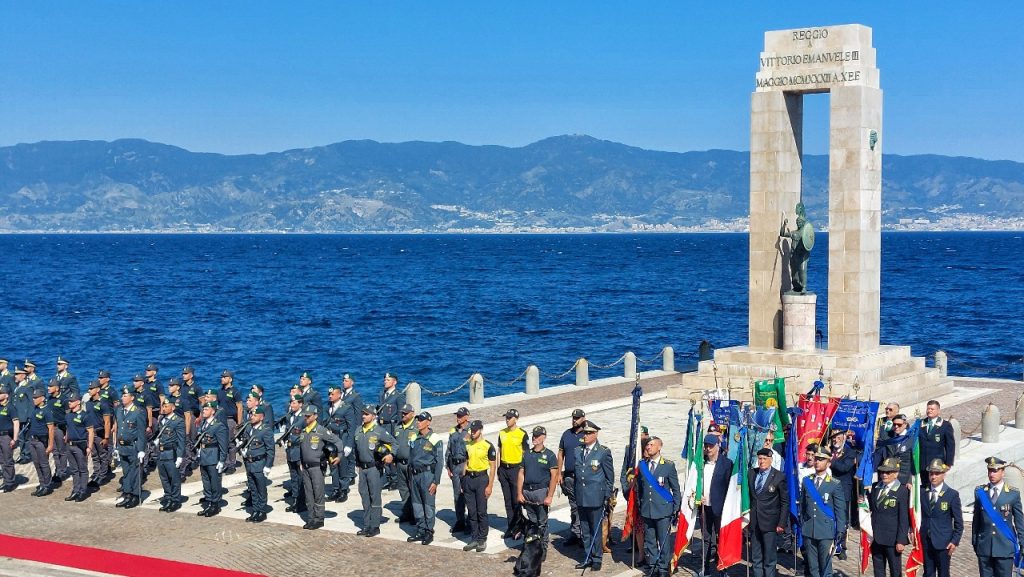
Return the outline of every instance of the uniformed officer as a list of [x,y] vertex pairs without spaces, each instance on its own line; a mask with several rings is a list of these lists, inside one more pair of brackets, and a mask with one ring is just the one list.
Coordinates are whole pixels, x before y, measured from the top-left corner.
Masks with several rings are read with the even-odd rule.
[[[677,518],[682,501],[677,471],[674,463],[662,457],[661,452],[663,444],[659,437],[649,437],[643,452],[644,458],[638,463],[631,490],[635,491],[639,514],[644,525],[644,552],[645,558],[651,566],[648,573],[651,577],[668,576],[672,552],[672,546],[669,537],[673,520]],[[627,471],[622,486],[630,486],[629,478],[633,476],[634,471]],[[595,544],[595,549],[601,549]]]
[[580,529],[578,512],[575,495],[575,448],[584,445],[584,435],[582,428],[586,421],[586,415],[584,410],[577,408],[571,413],[571,426],[563,432],[559,442],[558,453],[561,489],[570,504],[571,536],[563,542],[566,546],[581,545],[583,541]]
[[455,412],[456,424],[449,431],[448,443],[446,454],[446,467],[448,476],[452,481],[454,506],[456,521],[451,530],[452,534],[468,532],[468,527],[466,520],[466,498],[460,484],[465,471],[467,458],[466,449],[466,443],[470,418],[470,413],[467,407],[461,407]]
[[78,395],[81,395],[78,381],[76,377],[68,371],[69,361],[62,356],[58,356],[56,363],[56,373],[51,382],[56,381],[61,398],[66,402],[72,392]]
[[89,476],[88,463],[91,458],[95,437],[95,423],[91,413],[87,411],[77,390],[71,390],[66,400],[69,410],[65,417],[66,427],[65,438],[68,455],[70,476],[73,482],[72,491],[65,501],[83,501],[89,496],[88,483]]
[[804,541],[804,557],[807,564],[807,573],[809,577],[831,577],[833,547],[836,536],[846,529],[848,507],[841,484],[828,473],[831,457],[831,450],[825,446],[819,446],[815,453],[815,472],[805,478],[801,483],[799,508]]
[[294,497],[293,503],[284,510],[287,512],[301,513],[306,511],[306,501],[300,471],[301,452],[300,447],[300,434],[305,425],[305,419],[303,413],[304,406],[303,397],[296,389],[292,389],[294,393],[289,404],[289,411],[286,417],[286,433],[281,439],[285,446],[286,460],[289,470],[289,479],[284,498]]
[[479,553],[485,551],[487,536],[489,530],[487,508],[487,501],[493,490],[497,467],[497,452],[493,444],[483,438],[483,422],[475,419],[469,425],[470,437],[465,444],[467,455],[466,469],[461,482],[461,486],[466,498],[467,510],[467,517],[470,526],[471,540],[463,547],[464,551],[474,550]]
[[893,427],[893,434],[891,438],[880,441],[874,453],[875,464],[876,468],[885,460],[894,457],[898,458],[900,465],[898,477],[900,483],[905,484],[909,483],[914,472],[913,467],[913,449],[914,441],[908,433],[908,418],[902,414],[898,414],[892,419]]
[[308,514],[307,521],[303,528],[313,530],[323,527],[325,511],[325,490],[324,475],[321,465],[326,453],[330,454],[329,460],[335,459],[342,444],[339,438],[317,422],[318,410],[314,405],[307,405],[303,411],[306,424],[300,435],[300,470]]
[[[154,395],[159,399],[165,396],[165,392],[161,384],[158,379],[158,366],[153,363],[149,363],[145,368],[145,383],[148,395]],[[160,404],[157,408],[157,413],[159,413]]]
[[926,467],[935,459],[939,459],[948,467],[953,467],[956,450],[956,443],[952,426],[949,422],[942,419],[940,415],[940,403],[936,400],[929,400],[926,406],[926,416],[922,421],[919,434],[920,444],[919,460],[921,467]]
[[338,459],[337,463],[329,466],[333,486],[328,493],[327,499],[343,503],[348,497],[348,481],[345,477],[343,471],[345,459],[352,454],[352,443],[351,438],[354,427],[350,427],[350,408],[342,399],[343,393],[342,387],[338,385],[331,385],[328,389],[328,405],[323,424],[327,429],[341,440],[340,450],[343,458]]
[[37,367],[33,360],[29,359],[26,359],[23,364],[26,374],[26,378],[33,391],[39,390],[41,391],[45,391],[46,387],[44,382],[36,372]]
[[191,445],[194,445],[194,432],[195,426],[193,408],[194,398],[182,389],[181,379],[172,376],[167,382],[168,395],[173,405],[173,412],[182,420],[183,431],[185,440],[184,444],[185,448],[183,454],[179,455],[181,461],[175,460],[179,464],[177,468],[180,478],[186,478],[191,472],[191,462],[194,457],[191,450]]
[[522,514],[522,508],[518,500],[517,482],[522,464],[523,455],[530,449],[527,433],[517,425],[519,411],[513,408],[506,411],[505,415],[506,427],[500,430],[498,434],[498,448],[499,458],[498,481],[502,490],[507,522],[507,528],[501,538],[508,539],[518,539],[523,531],[524,520]]
[[6,386],[9,391],[13,391],[15,382],[13,372],[8,367],[9,363],[7,359],[0,358],[0,386]]
[[412,441],[417,437],[417,427],[415,423],[415,412],[413,406],[407,403],[401,408],[401,422],[395,427],[393,435],[397,440],[394,450],[394,465],[396,473],[396,485],[402,505],[398,523],[415,523],[416,519],[412,510],[410,483],[409,460]]
[[0,491],[6,493],[14,490],[17,485],[15,470],[15,462],[13,456],[13,450],[20,433],[21,421],[11,400],[10,387],[6,382],[0,385],[0,479],[2,483]]
[[247,430],[248,437],[240,450],[247,475],[247,481],[251,502],[251,514],[245,521],[252,522],[261,522],[266,520],[269,509],[267,505],[267,491],[268,479],[274,459],[274,441],[273,428],[266,423],[266,412],[262,406],[256,406],[250,414],[250,425]]
[[589,568],[593,571],[599,571],[602,565],[603,549],[598,541],[603,516],[615,482],[615,475],[611,450],[599,443],[597,434],[600,428],[588,419],[581,430],[585,433],[584,445],[575,448],[575,492],[581,528],[585,541],[584,545],[588,550],[585,559],[576,565],[577,569]]
[[424,411],[415,416],[417,433],[411,443],[408,470],[409,474],[409,487],[411,494],[412,509],[417,525],[417,533],[408,538],[408,542],[420,541],[424,545],[429,545],[433,540],[436,508],[435,499],[444,466],[442,438],[431,430],[432,416],[429,412]]
[[924,561],[924,577],[950,577],[950,560],[960,542],[964,528],[960,494],[943,482],[948,467],[938,459],[934,459],[926,468],[929,482],[927,491],[922,495],[920,536],[922,542]]
[[789,495],[786,477],[782,472],[772,466],[773,458],[773,450],[766,447],[757,450],[757,467],[749,472],[748,487],[750,498],[750,522],[748,529],[751,547],[750,554],[754,577],[774,577],[777,573],[777,540],[784,532],[789,520]]
[[[34,404],[33,397],[33,391],[30,384],[27,380],[25,370],[21,367],[15,367],[14,376],[15,383],[12,389],[14,411],[23,425],[27,426],[31,424]],[[22,435],[22,441],[17,441],[20,455],[15,464],[25,464],[31,462],[29,443],[26,436]]]
[[[383,387],[378,400],[378,423],[390,434],[397,437],[397,428],[401,420],[401,409],[406,403],[405,394],[397,390],[398,377],[392,373],[387,372],[383,380]],[[388,464],[383,470],[385,478],[384,490],[392,490],[398,487],[397,470],[395,464]]]
[[55,488],[60,485],[65,478],[69,478],[69,459],[66,438],[67,425],[66,421],[67,405],[65,398],[60,395],[59,384],[54,379],[48,385],[48,392],[47,403],[57,428],[54,438],[54,449],[52,454],[54,463],[54,470],[53,481]]
[[128,386],[122,389],[121,406],[115,413],[115,429],[113,433],[116,443],[116,450],[122,469],[121,488],[123,497],[115,504],[119,507],[133,508],[141,504],[142,476],[141,469],[146,450],[146,436],[147,414],[135,404],[135,391]]
[[356,430],[361,424],[361,417],[363,406],[363,402],[360,395],[354,388],[355,382],[352,376],[347,373],[343,376],[340,408],[336,408],[336,413],[340,412],[346,430],[345,447],[342,451],[341,460],[338,466],[340,476],[333,493],[335,502],[343,502],[347,500],[350,486],[354,484],[356,473],[356,458],[354,448],[353,437]]
[[299,392],[303,397],[303,406],[315,406],[319,412],[323,410],[323,404],[320,393],[313,387],[313,378],[311,372],[307,371],[303,371],[300,375],[299,380]]
[[1004,483],[1004,470],[1007,463],[1001,459],[993,456],[985,460],[988,472],[988,484],[976,486],[972,533],[972,542],[978,561],[980,577],[1009,577],[1012,573],[1015,550],[1013,542],[1015,536],[1017,544],[1024,543],[1024,515],[1019,488]]
[[147,423],[144,430],[145,438],[144,456],[141,468],[144,477],[152,464],[152,445],[150,444],[156,431],[155,430],[156,421],[159,416],[160,400],[155,391],[151,393],[145,382],[145,375],[138,373],[133,376],[133,402],[146,417]]
[[160,511],[171,512],[178,510],[181,506],[181,480],[180,467],[184,459],[186,442],[184,418],[175,412],[175,402],[172,396],[165,396],[161,406],[161,417],[157,424],[158,430],[154,440],[156,446],[157,468],[164,494],[160,501],[161,505]]
[[[243,408],[244,400],[242,395],[234,385],[233,372],[225,369],[221,374],[221,388],[217,391],[218,403],[219,408],[225,412],[228,438],[232,440],[236,437],[239,425],[247,422],[243,414]],[[225,464],[224,474],[233,474],[237,466],[237,444],[230,444],[228,456]]]
[[102,399],[100,384],[94,379],[87,386],[87,396],[82,402],[89,414],[94,428],[94,434],[91,449],[92,473],[87,484],[89,490],[98,490],[100,486],[108,480],[109,462],[107,455],[112,427],[112,408]]
[[382,468],[393,461],[391,450],[397,440],[382,426],[374,422],[377,410],[374,405],[364,405],[361,414],[362,425],[356,430],[353,441],[359,472],[358,486],[363,510],[363,526],[356,535],[371,537],[378,535],[382,512],[381,492],[382,488]]
[[99,399],[109,412],[110,418],[110,431],[105,430],[105,437],[99,442],[102,449],[101,457],[103,462],[100,472],[95,474],[104,476],[98,476],[94,479],[101,485],[111,480],[116,476],[113,472],[113,460],[115,452],[115,440],[113,436],[113,431],[115,420],[114,415],[120,403],[116,388],[110,388],[111,373],[106,370],[99,370],[96,381],[100,384]]
[[[855,476],[858,466],[860,454],[858,450],[847,442],[847,431],[839,428],[830,431],[829,438],[833,457],[830,463],[830,471],[835,479],[839,481],[843,489],[848,505],[848,520],[855,521],[858,515],[857,508],[857,499],[854,493],[855,483]],[[843,548],[836,555],[839,560],[846,560],[846,552]],[[846,531],[839,536],[839,543],[846,543]],[[772,441],[766,440],[766,444]]]
[[54,418],[49,406],[46,402],[45,393],[40,389],[34,389],[32,393],[34,405],[29,418],[28,444],[31,455],[32,462],[35,468],[39,484],[33,494],[35,496],[45,496],[51,494],[53,490],[53,479],[49,462],[49,455],[54,451],[54,440],[57,435]]
[[264,408],[264,414],[263,422],[269,426],[274,423],[274,416],[273,405],[266,399],[264,386],[260,384],[253,384],[251,388],[250,394],[255,394],[259,405]]
[[909,543],[909,511],[910,493],[906,485],[899,483],[898,478],[900,468],[899,458],[891,457],[883,462],[877,469],[880,479],[872,488],[867,497],[870,510],[873,533],[871,547],[871,552],[874,575],[884,577],[887,564],[890,577],[898,577],[902,572],[901,556],[903,551]]
[[524,530],[527,539],[540,538],[543,544],[545,558],[549,542],[548,513],[559,479],[558,460],[554,452],[545,447],[546,429],[542,426],[535,426],[531,432],[532,442],[531,450],[524,454],[522,467],[517,478],[517,500],[523,507],[527,524]]
[[228,441],[227,427],[216,418],[217,405],[216,401],[207,401],[202,408],[201,421],[197,428],[198,458],[203,488],[203,497],[200,501],[203,509],[197,513],[198,516],[211,517],[220,513],[220,502],[222,491],[222,474],[225,469],[225,461],[228,455]]

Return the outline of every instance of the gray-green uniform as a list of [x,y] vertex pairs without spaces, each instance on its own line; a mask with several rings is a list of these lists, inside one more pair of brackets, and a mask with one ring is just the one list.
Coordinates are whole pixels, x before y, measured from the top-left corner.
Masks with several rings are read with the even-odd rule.
[[95,432],[91,457],[93,468],[89,484],[92,488],[98,488],[100,484],[106,481],[110,470],[110,463],[111,441],[107,441],[107,446],[103,447],[103,441],[107,438],[106,425],[107,420],[113,421],[113,410],[111,405],[102,398],[99,388],[94,384],[90,384],[90,393],[96,393],[83,402],[90,414],[95,428]]
[[[400,423],[396,425],[393,434],[397,442],[394,448],[394,463],[397,487],[402,504],[400,516],[400,522],[414,522],[415,518],[412,509],[409,464],[410,450],[412,441],[418,436],[414,418],[407,423]],[[403,408],[403,412],[412,412],[412,406],[407,404]]]
[[[13,489],[16,484],[15,465],[13,456],[12,441],[15,437],[14,432],[14,424],[21,421],[9,397],[0,406],[0,477],[3,483],[0,490],[6,492]],[[0,382],[0,393],[9,394],[9,389],[7,385]]]
[[[442,438],[428,428],[425,435],[417,434],[411,443],[408,469],[412,508],[417,524],[417,535],[422,539],[432,539],[434,531],[436,506],[435,505],[436,490],[440,483],[444,466]],[[431,415],[427,412],[422,412],[416,417],[416,421],[431,420]],[[431,485],[435,486],[435,494],[429,491]]]
[[131,404],[127,408],[123,406],[115,411],[116,427],[116,449],[122,468],[122,478],[121,487],[124,494],[132,497],[137,501],[141,501],[141,468],[142,458],[138,455],[146,453],[146,437],[147,417],[144,409],[140,409],[137,405]]
[[[325,511],[325,496],[324,473],[321,467],[321,462],[328,445],[333,445],[336,451],[341,445],[341,439],[332,433],[326,427],[314,422],[303,429],[300,434],[299,444],[300,450],[300,470],[308,515],[307,522],[304,528],[315,529],[323,526]],[[317,415],[317,408],[311,405],[304,409],[304,416]]]
[[[290,412],[286,415],[287,421],[287,431],[284,436],[286,460],[289,470],[290,477],[286,487],[289,492],[285,496],[295,495],[294,504],[285,511],[292,512],[302,512],[306,510],[304,489],[300,473],[300,461],[301,457],[300,444],[300,434],[304,425],[303,410],[300,406],[297,412]],[[300,402],[302,397],[297,397]]]
[[162,510],[177,509],[181,502],[181,477],[178,466],[186,453],[184,418],[174,412],[161,417],[157,425],[157,434],[154,441],[156,446],[155,451],[157,455],[157,468],[164,494],[161,500]]
[[[252,514],[249,520],[258,522],[266,519],[265,514],[270,511],[267,506],[267,489],[268,481],[266,473],[273,466],[274,458],[274,439],[273,428],[263,420],[257,425],[248,427],[248,437],[243,446],[241,452],[247,476],[247,480],[252,507]],[[266,415],[262,407],[256,407],[256,411]]]
[[[447,468],[451,475],[453,487],[453,495],[456,520],[453,530],[464,530],[466,526],[466,498],[461,485],[462,477],[465,472],[468,455],[466,449],[466,437],[468,433],[468,422],[461,427],[452,427],[449,431],[447,450],[445,455]],[[457,413],[459,417],[464,415]],[[463,407],[460,412],[464,411]]]
[[[363,527],[359,534],[372,536],[378,533],[382,512],[381,492],[382,488],[382,464],[378,457],[378,448],[384,445],[394,446],[396,439],[383,427],[372,422],[368,425],[363,425],[358,428],[354,436],[355,452],[357,456],[357,465],[359,469],[359,491],[364,512],[363,521]],[[376,408],[368,404],[363,410],[363,414],[373,414]]]
[[[203,488],[203,498],[204,510],[198,514],[202,516],[214,516],[220,512],[220,504],[222,481],[222,474],[228,453],[228,443],[227,426],[214,416],[208,419],[203,419],[197,429],[199,448],[198,458]],[[215,408],[215,404],[207,403]]]

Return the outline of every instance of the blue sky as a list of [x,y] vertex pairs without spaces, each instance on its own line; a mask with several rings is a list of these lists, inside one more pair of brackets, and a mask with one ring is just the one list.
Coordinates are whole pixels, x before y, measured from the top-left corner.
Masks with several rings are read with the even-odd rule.
[[[886,153],[932,153],[1024,161],[1024,75],[1023,4],[899,3],[761,2],[756,4],[675,2],[160,2],[0,2],[0,145],[43,140],[143,138],[195,150],[229,153],[264,152],[320,145],[350,139],[456,141],[521,146],[552,135],[582,133],[645,148],[674,151],[749,148],[749,102],[765,30],[857,22],[872,27],[885,98],[884,124]],[[821,153],[827,148],[827,96],[814,96],[806,99],[806,152]]]

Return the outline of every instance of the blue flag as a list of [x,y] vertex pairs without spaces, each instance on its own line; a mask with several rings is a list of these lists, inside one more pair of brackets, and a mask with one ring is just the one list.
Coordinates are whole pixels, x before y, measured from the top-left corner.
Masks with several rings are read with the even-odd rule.
[[750,448],[749,462],[756,463],[756,452],[764,447],[765,441],[771,431],[775,416],[776,408],[759,408],[754,411],[751,425],[748,433],[748,437]]
[[[785,453],[784,465],[789,495],[789,502],[792,530],[797,547],[802,546],[802,533],[799,514],[799,485],[798,466],[799,462],[797,453],[798,449],[797,437],[795,429],[791,429],[788,436]],[[800,412],[799,408],[788,408],[790,422],[796,422],[796,418]]]
[[841,430],[850,432],[847,441],[863,453],[855,476],[862,480],[862,486],[870,485],[874,473],[873,454],[875,447],[875,420],[879,405],[878,401],[863,401],[845,398],[840,400],[840,404],[832,418],[829,426],[830,430]]

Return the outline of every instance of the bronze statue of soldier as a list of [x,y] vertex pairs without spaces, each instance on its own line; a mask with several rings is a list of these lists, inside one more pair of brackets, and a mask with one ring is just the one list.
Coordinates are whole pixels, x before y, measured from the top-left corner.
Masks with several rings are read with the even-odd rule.
[[810,253],[814,245],[814,229],[811,223],[807,220],[804,206],[802,202],[796,205],[797,220],[795,229],[787,231],[788,219],[784,219],[779,235],[784,238],[789,238],[791,242],[790,265],[792,288],[787,294],[806,294],[807,280],[807,270]]

